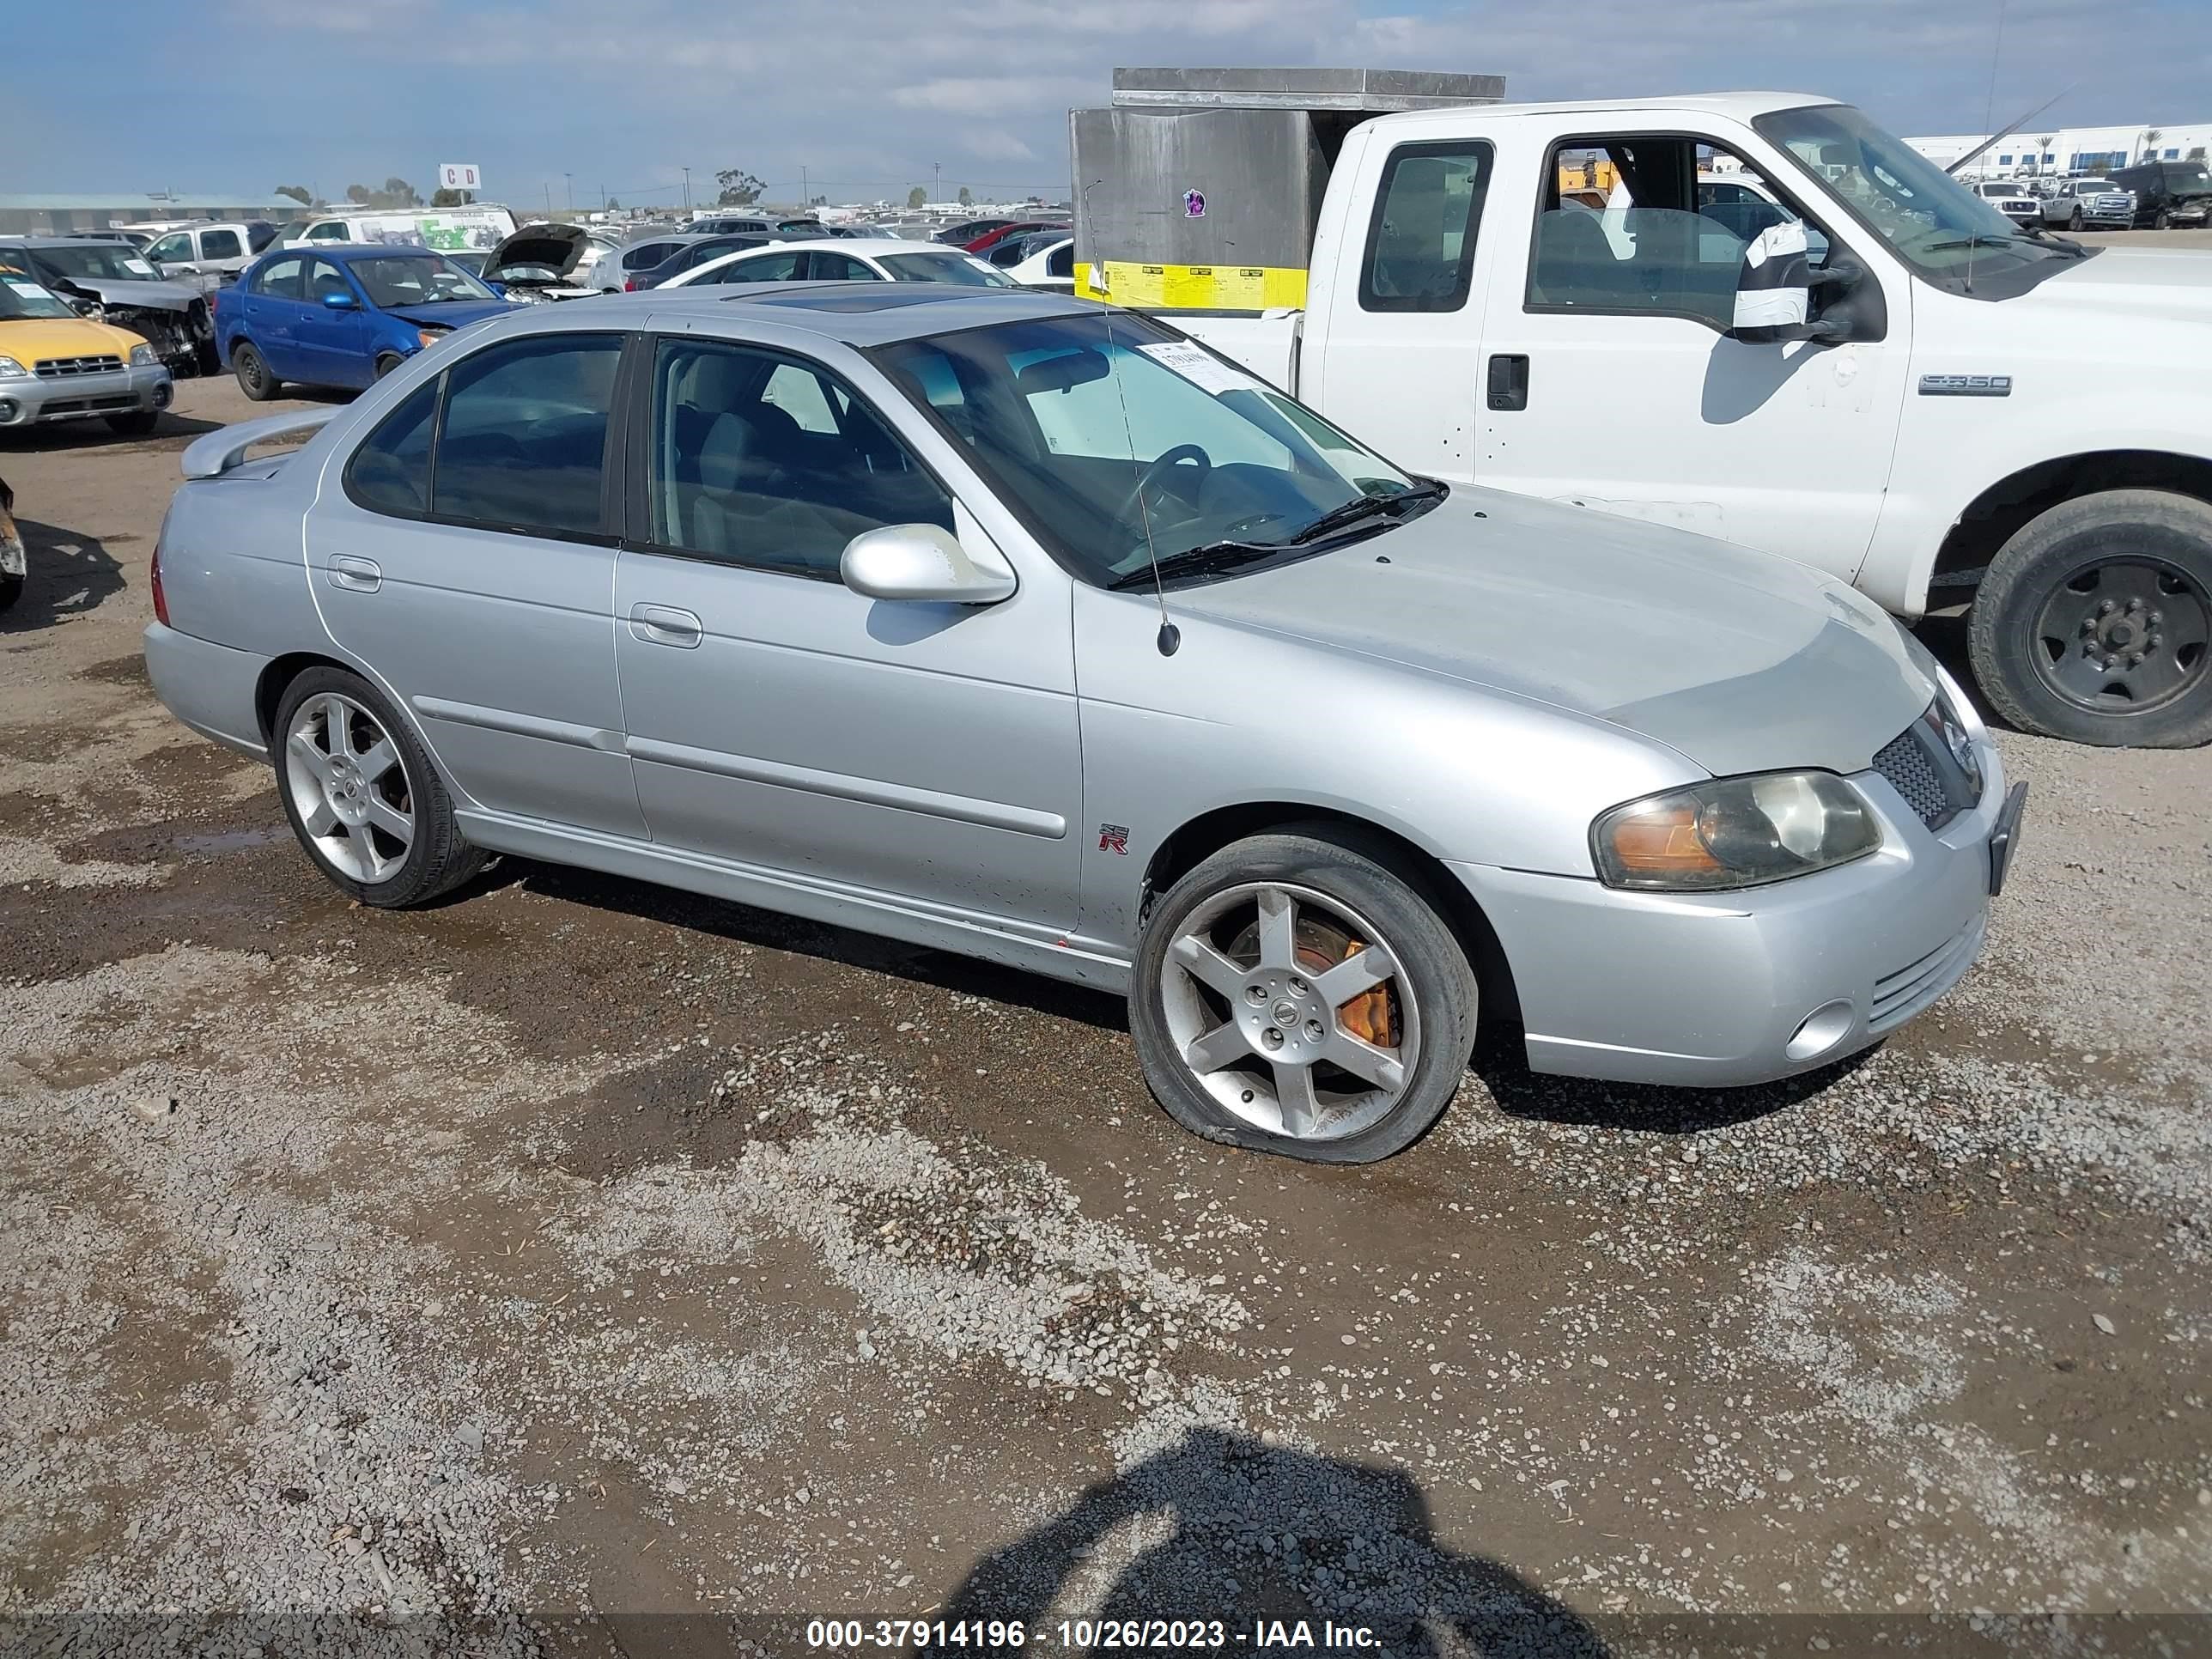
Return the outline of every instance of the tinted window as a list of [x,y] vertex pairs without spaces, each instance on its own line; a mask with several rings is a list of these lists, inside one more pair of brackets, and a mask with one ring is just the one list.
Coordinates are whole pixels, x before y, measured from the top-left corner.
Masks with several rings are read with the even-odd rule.
[[343,224],[325,223],[316,226],[308,234],[309,240],[338,242],[346,240],[347,229]]
[[149,252],[148,258],[156,263],[188,263],[192,258],[190,235],[186,233],[177,233],[166,237],[156,242]]
[[412,393],[376,428],[352,456],[344,475],[348,494],[359,505],[372,511],[416,518],[428,513],[431,439],[441,380],[434,380]]
[[254,280],[252,292],[268,296],[295,301],[302,299],[304,293],[305,259],[300,256],[273,260],[264,264]]
[[621,256],[621,264],[625,270],[641,270],[658,264],[666,256],[670,245],[663,243],[647,243],[624,251]]
[[810,280],[824,281],[877,281],[876,274],[859,261],[847,255],[817,250],[809,253],[807,275]]
[[1073,262],[1073,243],[1069,242],[1060,246],[1048,256],[1047,262],[1047,276],[1057,278],[1072,278]]
[[846,544],[856,534],[886,525],[923,521],[953,529],[951,499],[880,419],[835,377],[794,360],[742,348],[665,340],[655,364],[649,484],[653,542],[760,568],[835,580]]
[[621,338],[611,334],[544,336],[490,347],[465,359],[447,373],[448,387],[436,445],[433,511],[440,517],[556,535],[594,535],[604,526],[601,493],[608,417]]
[[804,254],[797,252],[784,252],[736,260],[710,274],[720,283],[777,282],[793,279]]
[[977,287],[1014,287],[1012,279],[975,256],[951,250],[933,252],[896,253],[883,256],[880,262],[897,282],[933,282]]
[[1370,311],[1454,311],[1466,304],[1479,223],[1491,172],[1492,147],[1485,142],[1402,146],[1393,153],[1384,168],[1361,277],[1361,306]]
[[218,229],[201,233],[201,257],[208,261],[239,258],[243,252],[238,233],[225,229]]
[[323,303],[326,295],[333,294],[351,294],[353,290],[345,275],[327,259],[316,258],[308,275],[306,297],[316,304]]

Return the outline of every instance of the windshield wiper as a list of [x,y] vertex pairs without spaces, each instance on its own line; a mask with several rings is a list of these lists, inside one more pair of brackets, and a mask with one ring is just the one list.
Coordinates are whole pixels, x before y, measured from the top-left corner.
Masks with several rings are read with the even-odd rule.
[[1432,482],[1394,493],[1360,495],[1319,516],[1290,538],[1290,544],[1304,545],[1381,514],[1395,520],[1405,509],[1418,502],[1439,499],[1445,492],[1445,485]]
[[1223,540],[1199,545],[1141,566],[1111,580],[1106,585],[1112,591],[1152,586],[1156,580],[1165,580],[1184,576],[1225,572],[1285,551],[1292,544]]
[[1924,252],[1971,248],[2008,246],[2027,239],[2018,234],[1998,235],[1984,233],[1977,233],[1966,237],[1945,240],[1921,245],[1918,251]]

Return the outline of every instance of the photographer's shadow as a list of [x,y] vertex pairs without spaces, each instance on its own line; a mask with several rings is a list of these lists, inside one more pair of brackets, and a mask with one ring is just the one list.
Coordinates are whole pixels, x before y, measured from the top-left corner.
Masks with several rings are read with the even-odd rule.
[[1578,1616],[1495,1562],[1455,1552],[1433,1537],[1426,1498],[1407,1474],[1267,1446],[1245,1435],[1204,1429],[1081,1494],[1065,1513],[979,1563],[943,1605],[945,1620],[1021,1620],[1036,1641],[1059,1600],[1115,1529],[1133,1521],[1148,1539],[1085,1614],[1097,1619],[1221,1620],[1228,1649],[1267,1652],[1252,1633],[1262,1624],[1306,1622],[1316,1650],[1324,1645],[1324,1622],[1371,1630],[1374,1649],[1396,1655],[1468,1656],[1538,1653],[1569,1659],[1601,1659],[1606,1646]]

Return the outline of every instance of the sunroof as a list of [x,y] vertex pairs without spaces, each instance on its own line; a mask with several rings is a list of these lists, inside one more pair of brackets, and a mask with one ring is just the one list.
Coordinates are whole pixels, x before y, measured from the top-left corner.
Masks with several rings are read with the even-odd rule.
[[780,306],[815,311],[841,313],[866,313],[959,298],[964,290],[948,285],[899,284],[887,283],[850,283],[848,291],[829,293],[817,289],[759,297],[756,302],[763,306]]

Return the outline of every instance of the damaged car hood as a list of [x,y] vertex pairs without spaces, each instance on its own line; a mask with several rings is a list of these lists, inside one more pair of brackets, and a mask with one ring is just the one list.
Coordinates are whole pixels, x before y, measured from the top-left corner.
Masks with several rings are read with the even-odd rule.
[[1437,507],[1387,532],[1322,556],[1167,593],[1171,611],[1258,629],[1543,702],[1624,727],[1667,745],[1717,775],[1808,766],[1856,773],[1924,710],[1936,692],[1897,626],[1869,600],[1813,568],[1702,536],[1583,509],[1462,486]]
[[502,240],[486,260],[483,274],[484,281],[508,282],[518,279],[508,272],[526,273],[522,280],[556,281],[573,274],[591,244],[587,232],[580,226],[550,223],[528,225]]
[[187,284],[165,280],[140,280],[70,276],[58,278],[52,285],[58,291],[76,291],[93,296],[105,307],[146,308],[185,311],[196,303],[205,303],[203,293]]
[[485,301],[447,301],[382,308],[386,313],[425,328],[458,329],[489,317],[511,314],[514,308],[507,301],[498,299]]

